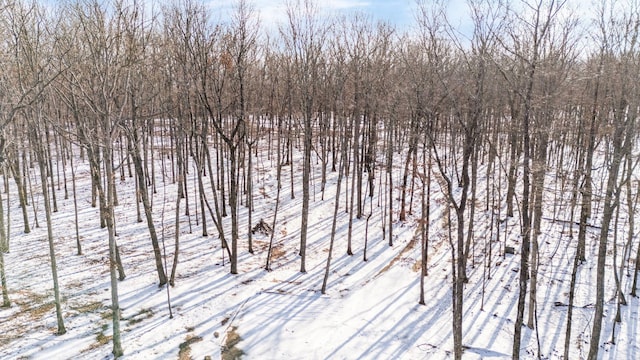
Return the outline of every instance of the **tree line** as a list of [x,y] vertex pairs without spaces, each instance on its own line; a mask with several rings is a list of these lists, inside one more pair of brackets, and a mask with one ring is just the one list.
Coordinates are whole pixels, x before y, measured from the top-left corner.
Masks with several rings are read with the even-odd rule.
[[[201,236],[215,235],[230,261],[229,273],[237,275],[239,246],[253,254],[254,172],[256,159],[267,159],[277,170],[277,193],[271,228],[277,224],[280,198],[301,196],[300,271],[305,273],[309,212],[318,189],[323,200],[329,173],[338,173],[329,250],[322,290],[326,292],[339,212],[348,211],[347,254],[360,250],[367,261],[366,248],[352,249],[353,222],[368,219],[379,210],[384,239],[393,247],[395,225],[412,215],[419,218],[422,255],[421,285],[427,275],[431,186],[439,186],[446,200],[451,256],[454,356],[461,359],[464,288],[479,239],[474,232],[478,221],[489,222],[493,241],[499,242],[505,219],[514,218],[521,231],[519,289],[512,356],[519,359],[522,326],[535,327],[537,272],[540,263],[538,238],[544,218],[568,222],[571,238],[576,230],[574,261],[572,265],[564,356],[568,358],[576,278],[586,257],[586,236],[593,225],[599,226],[595,310],[588,359],[596,359],[601,342],[608,249],[618,249],[610,231],[626,227],[624,260],[636,252],[631,293],[635,297],[640,254],[633,221],[638,195],[636,130],[639,102],[640,55],[637,48],[640,20],[639,3],[602,0],[590,19],[579,20],[566,0],[525,1],[516,6],[507,1],[467,0],[470,30],[462,33],[447,17],[446,2],[417,1],[414,11],[415,23],[404,31],[361,12],[327,15],[311,0],[286,2],[286,18],[274,31],[259,22],[259,14],[250,1],[237,0],[229,14],[215,14],[204,2],[192,0],[158,3],[130,0],[70,0],[54,6],[49,1],[0,1],[0,150],[5,197],[18,196],[25,234],[38,225],[38,214],[29,215],[34,193],[43,197],[59,333],[65,332],[58,287],[52,213],[57,211],[57,197],[74,198],[77,255],[82,255],[74,161],[89,163],[93,206],[100,209],[96,225],[106,229],[109,241],[114,356],[122,355],[119,331],[118,282],[126,277],[117,246],[118,177],[136,179],[137,221],[147,224],[159,285],[175,284],[180,242],[180,214],[194,211]],[[153,214],[154,193],[166,182],[177,184],[174,252],[171,269],[165,267]],[[10,251],[9,222],[0,197],[0,265],[4,306],[10,306],[2,253]],[[613,272],[618,304],[626,304],[621,278],[625,260]],[[302,151],[302,183],[294,183],[294,158]],[[27,169],[37,165],[41,183],[32,185]],[[552,209],[545,206],[550,178],[554,187]],[[321,171],[321,184],[311,181],[314,167]],[[271,270],[272,232],[265,270]],[[245,206],[248,219],[239,219],[239,206]],[[15,184],[18,194],[8,194],[9,181]],[[628,215],[618,223],[623,205]],[[185,181],[194,170],[195,183]],[[222,224],[229,215],[231,228]]]

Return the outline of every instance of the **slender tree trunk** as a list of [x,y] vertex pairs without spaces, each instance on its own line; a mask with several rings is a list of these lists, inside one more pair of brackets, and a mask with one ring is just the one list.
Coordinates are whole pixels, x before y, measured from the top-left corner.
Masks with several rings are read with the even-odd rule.
[[238,233],[238,214],[237,216],[238,206],[237,202],[238,194],[238,189],[236,175],[237,170],[236,145],[230,145],[230,178],[231,182],[230,185],[229,204],[231,212],[232,229],[231,244],[231,271],[230,269],[231,274],[238,274],[238,255],[237,251],[239,234]]
[[[98,194],[100,198],[101,211],[103,215],[108,233],[109,245],[110,281],[111,288],[112,312],[112,340],[113,346],[112,353],[117,358],[123,355],[120,331],[120,310],[116,271],[117,265],[117,247],[116,243],[113,219],[113,205],[110,199],[112,199],[109,188],[106,195],[101,185],[98,185]],[[110,161],[110,146],[106,145],[104,152],[104,162]],[[112,176],[113,171],[111,166],[106,166],[106,176]]]
[[582,203],[580,215],[577,251],[579,261],[582,262],[586,261],[586,232],[587,222],[591,215],[592,191],[592,178],[593,156],[595,149],[596,134],[598,122],[597,123],[598,111],[598,101],[600,82],[600,74],[602,70],[605,55],[601,55],[596,76],[596,80],[594,92],[593,103],[591,111],[591,121],[587,146],[587,152],[585,156],[586,163],[584,167],[584,179],[580,191],[582,198]]
[[[406,197],[408,181],[409,169],[410,162],[414,152],[416,150],[412,139],[406,158],[405,162],[401,188],[401,202],[400,207],[399,220],[403,222],[406,221]],[[411,136],[413,139],[414,135]]]
[[348,131],[351,135],[353,139],[353,152],[350,157],[346,154],[344,154],[345,160],[345,164],[344,166],[347,172],[347,177],[350,170],[351,172],[351,195],[348,194],[348,183],[347,186],[347,196],[349,199],[349,210],[347,240],[347,255],[353,255],[352,247],[353,229],[354,208],[356,187],[358,154],[359,130],[358,132],[359,125],[357,121],[353,125],[353,120],[352,118],[350,128]]
[[270,235],[270,239],[267,253],[267,257],[266,261],[265,270],[270,271],[271,269],[270,264],[274,238],[275,234],[275,229],[280,201],[281,183],[282,162],[281,159],[281,119],[278,119],[277,149],[277,173],[276,180],[277,178],[276,201],[275,208],[273,216],[272,227],[271,225],[272,231]]
[[564,351],[564,359],[569,359],[569,352],[571,340],[572,323],[575,294],[577,275],[578,270],[580,262],[579,254],[576,252],[573,263],[571,275],[569,294],[569,299],[567,315],[567,323],[565,336]]
[[302,179],[303,193],[302,203],[301,224],[300,249],[301,263],[300,272],[305,273],[306,271],[306,251],[307,243],[308,221],[309,214],[310,188],[311,157],[312,135],[312,124],[311,113],[306,113],[304,121],[304,154]]
[[428,263],[429,228],[430,224],[430,202],[431,197],[430,193],[431,185],[431,150],[429,147],[428,164],[426,157],[426,142],[423,146],[423,178],[422,201],[422,216],[423,218],[421,224],[421,265],[420,288],[420,297],[419,304],[426,305],[425,301],[424,280],[428,273],[427,267]]
[[252,230],[252,226],[253,202],[253,183],[252,179],[253,173],[252,169],[253,165],[253,161],[252,150],[253,142],[249,142],[248,145],[247,182],[247,193],[248,227],[248,252],[252,254],[254,253],[253,246]]
[[181,190],[183,185],[184,177],[181,168],[183,165],[182,157],[182,153],[180,150],[177,155],[178,178],[178,182],[177,186],[179,190],[176,199],[175,222],[174,250],[174,258],[171,271],[169,282],[171,286],[175,286],[175,276],[176,278],[178,260],[180,240],[180,214]]
[[7,234],[5,226],[4,215],[4,206],[1,191],[0,192],[0,253],[8,253],[9,251],[9,244],[7,238]]
[[73,153],[71,150],[70,162],[72,178],[72,187],[74,207],[74,223],[76,239],[77,251],[77,255],[82,255],[82,247],[80,239],[79,228],[79,223],[78,206],[77,195],[76,180],[74,162],[73,157]]
[[159,284],[160,287],[167,283],[167,278],[163,268],[162,256],[159,245],[157,234],[153,220],[153,216],[148,191],[147,182],[145,178],[142,159],[139,153],[139,149],[136,129],[134,129],[132,135],[132,151],[130,155],[134,164],[135,171],[140,189],[140,195],[142,199],[144,211],[151,240],[155,260],[156,270],[158,274]]
[[62,312],[61,302],[58,279],[54,242],[53,227],[51,216],[51,206],[48,192],[47,171],[44,150],[42,144],[38,144],[38,150],[36,150],[38,157],[38,161],[40,173],[44,204],[47,227],[47,237],[49,245],[49,249],[55,302],[57,322],[57,334],[61,335],[66,333]]
[[393,154],[394,148],[393,144],[394,122],[390,119],[389,124],[387,143],[387,161],[388,191],[388,242],[389,246],[393,246],[393,190]]
[[[11,214],[9,186],[9,179],[5,168],[2,172],[3,174],[5,187],[5,191],[7,195],[7,199],[6,208],[7,217],[5,237],[5,243],[6,253],[10,252],[10,245],[11,223]],[[4,212],[0,215],[3,216]]]
[[339,202],[342,181],[344,169],[344,160],[346,156],[346,140],[342,140],[342,154],[339,167],[339,171],[336,188],[336,196],[331,230],[329,250],[328,251],[327,259],[324,276],[321,290],[322,294],[326,294],[328,280],[333,249],[334,245],[338,215],[340,205]]
[[[474,151],[471,157],[471,195],[469,211],[469,217],[467,231],[467,237],[464,250],[463,263],[464,272],[462,274],[462,278],[465,283],[469,282],[466,270],[468,260],[472,244],[475,250],[474,229],[474,222],[477,191],[477,179],[478,157],[478,151]],[[474,254],[471,254],[472,262],[472,268],[474,265]]]
[[534,184],[533,189],[533,225],[531,241],[532,246],[531,251],[531,267],[528,318],[527,325],[530,329],[534,329],[534,316],[536,312],[537,300],[537,283],[539,264],[539,248],[538,237],[541,231],[541,223],[543,215],[543,196],[548,140],[546,135],[543,131],[539,136],[538,142],[536,159],[533,174],[533,180]]
[[0,285],[2,288],[2,296],[3,300],[2,307],[10,307],[11,305],[10,299],[8,293],[8,289],[5,271],[4,262],[4,252],[0,250]]
[[[609,171],[605,195],[602,221],[599,239],[596,283],[596,296],[595,311],[591,336],[591,341],[587,360],[596,360],[598,356],[604,311],[605,281],[605,265],[607,254],[607,246],[611,221],[615,209],[618,204],[618,195],[616,190],[619,171],[623,155],[621,150],[622,146],[623,132],[626,126],[618,125],[615,130],[613,138],[613,156]],[[615,120],[621,121],[619,118]]]
[[536,12],[535,25],[533,39],[532,58],[529,63],[528,68],[526,90],[524,100],[524,111],[522,124],[523,142],[523,184],[521,213],[522,221],[522,235],[519,283],[519,292],[517,310],[517,315],[514,327],[514,338],[512,354],[514,360],[520,359],[520,350],[522,330],[529,273],[529,263],[531,239],[530,198],[531,183],[530,185],[531,163],[531,135],[530,129],[531,115],[533,103],[533,93],[534,83],[539,57],[539,40],[540,12]]
[[228,249],[227,243],[225,237],[224,230],[222,227],[222,215],[220,211],[220,207],[216,189],[214,181],[213,172],[212,162],[208,146],[205,145],[204,149],[207,159],[207,163],[209,174],[210,183],[211,191],[213,195],[213,200],[214,204],[215,214],[217,221],[214,221],[214,225],[216,226],[221,243],[222,247]]
[[[510,142],[510,162],[508,174],[507,191],[506,197],[507,209],[507,217],[513,217],[513,207],[517,177],[517,164],[519,160],[520,153],[519,146],[519,142],[517,138],[516,131],[515,129],[512,129],[509,134]],[[512,111],[512,119],[517,119],[517,117],[513,115],[518,113],[516,111]]]
[[20,169],[19,160],[16,158],[12,164],[10,165],[16,185],[18,191],[19,201],[23,216],[24,232],[26,234],[30,233],[29,216],[28,218],[27,203],[28,203],[27,198],[25,182],[21,173]]
[[[4,221],[4,217],[3,200],[0,191],[0,286],[2,289],[2,299],[3,297],[2,307],[10,307],[11,305],[10,299],[8,293],[8,289],[5,271],[4,260],[4,253],[9,253],[9,248],[8,239],[6,235]],[[5,181],[7,180],[5,176]]]
[[200,206],[202,217],[202,236],[207,238],[208,234],[206,215],[205,211],[205,207],[206,195],[204,185],[203,176],[205,176],[204,155],[200,152],[204,151],[204,148],[200,148],[194,156],[196,167],[197,178],[198,188],[198,197],[200,201]]
[[[636,251],[636,255],[635,262],[633,280],[630,294],[634,297],[639,297],[637,296],[638,278],[638,274],[640,271],[640,244],[639,244]],[[638,194],[640,194],[640,182],[637,183],[636,198],[636,203],[637,205],[638,198]],[[635,216],[635,212],[634,214],[630,214],[630,218],[631,217]]]

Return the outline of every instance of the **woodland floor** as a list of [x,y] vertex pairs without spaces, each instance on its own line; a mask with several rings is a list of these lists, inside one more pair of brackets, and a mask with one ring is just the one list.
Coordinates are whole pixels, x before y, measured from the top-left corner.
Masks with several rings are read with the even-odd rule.
[[[122,314],[123,359],[230,359],[241,355],[246,359],[441,359],[453,356],[451,301],[451,250],[448,239],[447,206],[435,179],[432,188],[428,276],[425,280],[426,305],[419,305],[420,213],[421,180],[417,179],[412,213],[405,222],[394,221],[392,247],[382,233],[384,195],[376,194],[365,203],[365,218],[353,220],[353,256],[345,255],[349,213],[344,212],[346,179],[343,183],[336,239],[327,295],[320,294],[333,213],[337,173],[330,173],[323,201],[320,190],[320,165],[315,162],[306,273],[300,273],[299,245],[301,197],[300,180],[296,177],[296,199],[290,199],[289,167],[283,167],[283,185],[274,246],[273,271],[264,271],[268,236],[255,235],[255,255],[247,252],[246,208],[241,206],[241,237],[238,275],[232,275],[211,221],[208,225],[210,235],[203,238],[192,192],[189,201],[192,216],[181,215],[180,259],[175,287],[159,288],[146,223],[137,223],[133,177],[118,182],[120,204],[116,207],[118,241],[127,278],[118,284]],[[63,190],[57,192],[59,210],[53,218],[58,271],[67,333],[58,337],[42,199],[37,196],[28,210],[33,230],[24,235],[18,202],[12,201],[10,216],[10,252],[4,256],[12,307],[0,309],[0,358],[15,359],[111,359],[110,296],[106,229],[99,228],[97,209],[90,207],[90,185],[86,161],[78,166],[79,225],[84,255],[76,255],[73,197],[63,200]],[[469,282],[464,289],[464,359],[510,359],[518,292],[519,252],[519,215],[500,223],[500,242],[491,228],[491,214],[485,210],[485,179],[479,179],[474,232],[476,242],[469,263]],[[537,331],[524,328],[521,356],[529,360],[537,357],[538,341],[542,359],[560,359],[563,352],[570,274],[574,253],[574,240],[569,235],[568,207],[560,207],[553,215],[551,200],[560,189],[553,184],[554,174],[549,172],[545,197],[549,202],[542,225],[538,284]],[[622,307],[622,323],[616,327],[616,344],[611,343],[614,310],[613,255],[607,261],[607,296],[601,354],[602,359],[640,359],[638,299],[627,296],[628,305]],[[591,228],[588,236],[587,261],[579,268],[570,359],[586,358],[594,310],[598,228]],[[162,236],[169,269],[173,255],[176,186],[166,170],[164,179],[158,169],[157,192],[153,196],[156,224]],[[271,224],[275,205],[276,169],[266,157],[256,162],[254,224],[263,219]],[[625,270],[622,280],[626,295],[629,291],[631,273]],[[362,261],[365,233],[368,240],[368,262]],[[517,253],[503,256],[504,239]],[[301,176],[300,156],[294,164],[295,177]],[[624,249],[620,240],[617,251],[618,265]],[[620,239],[626,238],[626,227],[619,226]],[[402,172],[399,167],[394,175],[396,185]],[[38,215],[39,228],[35,226],[34,208]],[[230,218],[225,218],[225,229],[230,230]],[[169,318],[168,295],[174,318]],[[16,200],[12,182],[9,197]],[[32,181],[39,178],[32,168]]]

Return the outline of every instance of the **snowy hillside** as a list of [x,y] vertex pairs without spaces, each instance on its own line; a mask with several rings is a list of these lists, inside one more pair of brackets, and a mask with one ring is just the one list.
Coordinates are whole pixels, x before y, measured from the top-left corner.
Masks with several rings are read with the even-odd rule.
[[[451,248],[448,240],[447,204],[433,174],[428,273],[425,281],[426,305],[418,305],[420,272],[419,195],[414,200],[413,213],[406,222],[395,221],[393,247],[383,238],[381,214],[377,196],[368,199],[364,209],[373,210],[371,218],[354,219],[353,256],[346,255],[347,213],[340,207],[333,261],[326,296],[319,293],[327,257],[335,194],[336,173],[330,173],[324,200],[319,197],[320,171],[316,168],[310,220],[307,273],[299,273],[299,200],[283,190],[275,235],[272,271],[264,270],[269,236],[260,233],[254,236],[255,254],[247,253],[245,206],[240,206],[241,231],[239,275],[230,275],[228,261],[216,236],[202,237],[195,215],[182,217],[178,274],[175,286],[158,288],[146,224],[136,222],[133,177],[118,183],[120,203],[116,208],[117,237],[127,278],[119,283],[124,359],[231,359],[238,354],[247,359],[442,359],[452,357],[451,278]],[[87,163],[77,165],[80,232],[84,255],[75,255],[73,199],[60,200],[53,220],[58,269],[67,333],[56,337],[49,259],[41,198],[36,194],[30,219],[37,213],[40,224],[29,234],[22,233],[19,203],[13,200],[14,184],[10,182],[10,253],[4,254],[9,291],[14,306],[0,309],[3,332],[0,336],[0,358],[46,359],[61,358],[110,359],[110,301],[106,229],[99,228],[97,208],[90,208],[90,186]],[[464,359],[510,359],[518,292],[519,250],[519,228],[517,216],[499,224],[499,239],[490,228],[490,214],[484,211],[484,198],[476,199],[475,243],[468,266],[469,282],[464,286]],[[560,359],[563,352],[570,274],[575,249],[562,208],[558,210],[555,223],[549,206],[541,231],[538,283],[537,331],[524,328],[522,358],[535,358],[539,346],[541,358]],[[586,357],[593,314],[597,229],[593,228],[589,239],[587,262],[579,266],[570,359]],[[622,323],[616,327],[616,344],[610,342],[616,301],[606,301],[603,359],[633,359],[640,356],[638,298],[627,297],[628,305],[622,307]],[[153,196],[156,225],[161,230],[165,263],[170,267],[173,256],[175,184],[167,177],[157,179],[157,191]],[[275,202],[275,170],[264,157],[257,167],[254,225],[261,219],[270,224]],[[614,299],[613,258],[607,262],[607,299]],[[626,269],[622,287],[628,293],[631,271]],[[503,254],[504,238],[507,246],[515,247],[516,254]],[[367,262],[362,261],[365,235],[368,241]],[[300,159],[293,172],[299,175]],[[618,258],[625,249],[619,244]],[[36,179],[36,168],[29,173]],[[553,198],[551,190],[545,196]]]

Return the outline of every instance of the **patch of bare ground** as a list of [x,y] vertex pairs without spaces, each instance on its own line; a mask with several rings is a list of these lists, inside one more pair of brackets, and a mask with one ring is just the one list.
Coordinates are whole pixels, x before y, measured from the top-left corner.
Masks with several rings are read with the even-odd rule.
[[93,301],[95,302],[79,303],[73,305],[69,305],[69,308],[81,314],[98,312],[98,310],[103,309],[103,305],[102,302],[98,301]]
[[[286,251],[284,249],[284,244],[280,243],[274,243],[272,247],[271,256],[271,261],[274,261],[282,258],[286,255]],[[254,243],[259,249],[265,253],[268,249],[268,241],[259,240],[255,239]]]
[[191,345],[195,343],[199,342],[203,340],[202,337],[189,334],[186,338],[184,342],[182,342],[179,346],[179,354],[178,359],[181,360],[188,360],[192,359],[191,354]]
[[112,340],[112,336],[111,335],[107,335],[105,334],[108,329],[109,329],[109,325],[105,323],[101,327],[100,331],[96,334],[95,341],[88,347],[82,350],[81,353],[85,353],[94,350],[107,344]]
[[[397,256],[396,256],[384,267],[378,272],[374,278],[378,277],[383,274],[391,268],[395,264],[400,261],[405,262],[410,262],[413,260],[407,260],[406,254],[410,251],[414,249],[419,240],[419,236],[415,234],[412,238]],[[414,264],[411,268],[415,270],[416,265]],[[419,264],[418,260],[418,269],[420,269]]]
[[242,350],[237,347],[238,344],[242,339],[237,332],[237,327],[233,326],[228,330],[226,337],[225,343],[222,347],[221,352],[221,360],[237,360],[241,359],[244,354]]
[[127,320],[129,325],[133,325],[141,322],[146,319],[153,317],[154,313],[152,309],[148,308],[146,308],[138,311],[138,312],[131,316],[127,317],[122,320]]

